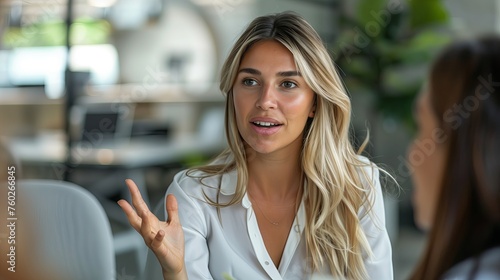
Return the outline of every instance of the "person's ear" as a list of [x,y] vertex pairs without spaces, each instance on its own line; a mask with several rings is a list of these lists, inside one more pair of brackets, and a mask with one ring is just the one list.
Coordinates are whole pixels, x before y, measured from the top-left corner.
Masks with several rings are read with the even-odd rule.
[[311,118],[313,118],[315,114],[315,104],[309,113],[308,117]]
[[314,102],[313,106],[312,106],[308,116],[309,118],[313,118],[315,114],[316,110],[316,97],[315,95]]

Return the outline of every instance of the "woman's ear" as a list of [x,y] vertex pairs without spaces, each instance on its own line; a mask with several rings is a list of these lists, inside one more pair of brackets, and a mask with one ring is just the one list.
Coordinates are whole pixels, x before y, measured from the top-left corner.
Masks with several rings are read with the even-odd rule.
[[316,101],[317,97],[315,94],[314,101],[313,106],[312,106],[308,116],[309,118],[313,118],[315,114],[316,108],[317,101],[316,103]]
[[315,107],[317,106],[314,105],[310,112],[308,116],[309,118],[313,118],[314,117],[316,108]]

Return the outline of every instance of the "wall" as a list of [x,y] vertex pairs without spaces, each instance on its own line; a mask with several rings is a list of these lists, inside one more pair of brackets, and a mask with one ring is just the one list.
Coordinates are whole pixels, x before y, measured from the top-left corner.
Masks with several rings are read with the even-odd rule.
[[462,34],[467,36],[491,32],[500,32],[500,0],[481,0],[477,1],[459,0],[443,0],[450,13],[452,23],[454,28]]

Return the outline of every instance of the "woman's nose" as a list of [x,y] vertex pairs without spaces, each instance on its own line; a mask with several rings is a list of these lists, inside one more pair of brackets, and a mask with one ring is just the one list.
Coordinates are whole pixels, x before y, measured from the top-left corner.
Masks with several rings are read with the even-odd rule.
[[259,98],[256,103],[256,107],[263,110],[275,109],[277,107],[276,94],[276,88],[272,85],[264,85],[261,90],[260,95],[259,93]]

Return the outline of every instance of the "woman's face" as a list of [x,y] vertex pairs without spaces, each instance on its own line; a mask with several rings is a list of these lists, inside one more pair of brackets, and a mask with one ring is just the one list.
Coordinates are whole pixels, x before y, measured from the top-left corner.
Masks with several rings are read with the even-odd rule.
[[418,132],[416,137],[410,146],[407,155],[410,166],[409,167],[413,172],[412,181],[413,179],[414,190],[412,200],[415,213],[415,221],[420,228],[426,230],[431,227],[435,214],[438,209],[437,203],[445,164],[445,148],[443,143],[446,139],[445,133],[438,125],[438,120],[433,112],[431,107],[429,90],[424,90],[420,94],[417,100],[416,109],[416,119],[418,126]]
[[260,41],[248,49],[241,62],[233,88],[234,102],[237,125],[240,134],[247,145],[257,153],[264,154],[279,152],[289,153],[299,151],[302,144],[302,136],[307,119],[314,116],[314,93],[297,70],[292,53],[281,44],[275,41]]

